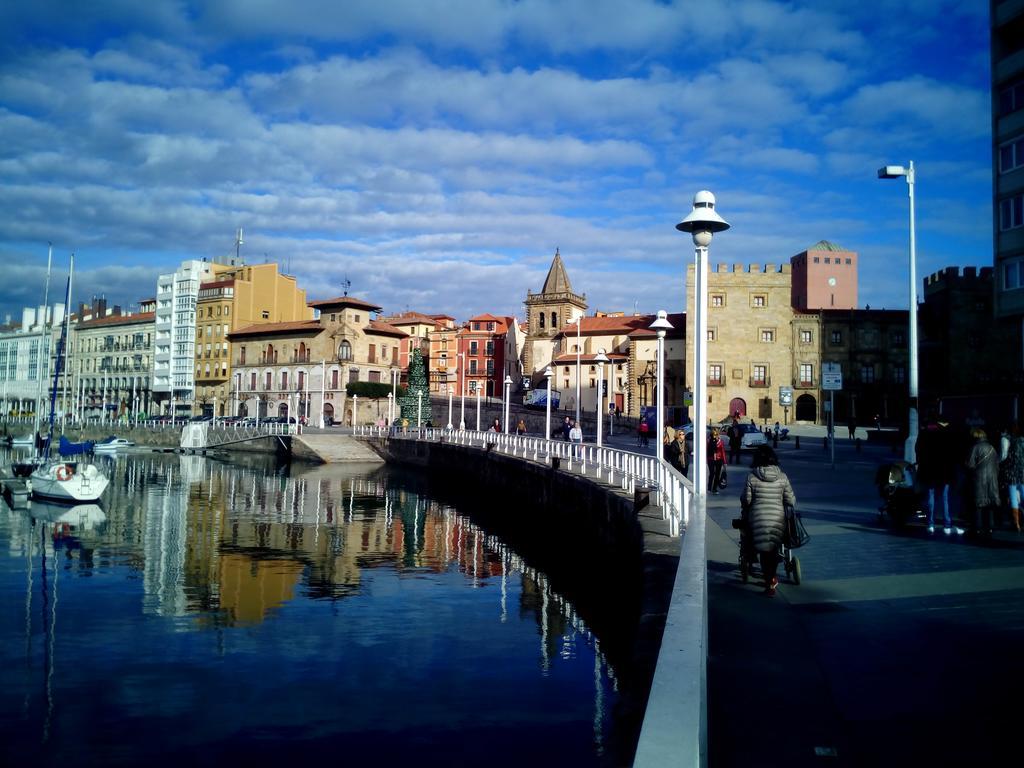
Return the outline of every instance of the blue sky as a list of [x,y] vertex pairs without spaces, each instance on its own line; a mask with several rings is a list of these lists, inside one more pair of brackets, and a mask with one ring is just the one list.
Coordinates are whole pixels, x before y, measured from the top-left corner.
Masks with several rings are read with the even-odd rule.
[[824,238],[860,254],[860,304],[907,307],[907,185],[875,178],[878,166],[914,160],[917,171],[918,274],[922,277],[946,265],[991,264],[991,167],[987,4],[978,0],[737,0],[733,1],[461,0],[439,3],[392,0],[226,0],[211,2],[19,0],[0,8],[0,316],[41,302],[48,240],[63,271],[70,251],[76,251],[76,301],[101,293],[123,305],[154,294],[156,275],[187,259],[229,254],[237,227],[245,228],[243,252],[250,262],[276,261],[296,276],[312,300],[339,294],[347,276],[353,293],[396,311],[446,312],[462,319],[483,311],[521,316],[526,289],[539,290],[556,247],[560,249],[576,291],[587,293],[591,310],[685,310],[684,274],[693,244],[674,229],[698,189],[711,189],[732,229],[712,242],[711,262],[780,263]]

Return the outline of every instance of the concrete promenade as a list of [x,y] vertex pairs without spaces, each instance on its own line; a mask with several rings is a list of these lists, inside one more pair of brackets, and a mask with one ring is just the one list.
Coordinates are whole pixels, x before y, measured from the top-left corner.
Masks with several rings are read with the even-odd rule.
[[[876,467],[895,458],[888,448],[864,445],[859,454],[841,430],[834,471],[822,446],[823,427],[798,427],[802,448],[796,451],[793,439],[779,443],[780,461],[792,480],[811,542],[797,553],[802,562],[804,584],[794,587],[780,574],[781,585],[774,600],[763,595],[760,584],[743,585],[737,571],[738,534],[731,526],[750,459],[744,455],[744,468],[730,467],[729,488],[709,498],[707,529],[709,639],[709,766],[970,766],[1015,764],[1024,695],[1024,538],[1002,527],[988,544],[965,537],[928,534],[922,519],[897,532],[877,515],[880,500],[873,482]],[[950,494],[955,516],[959,511],[959,493]],[[625,448],[631,435],[611,438]]]

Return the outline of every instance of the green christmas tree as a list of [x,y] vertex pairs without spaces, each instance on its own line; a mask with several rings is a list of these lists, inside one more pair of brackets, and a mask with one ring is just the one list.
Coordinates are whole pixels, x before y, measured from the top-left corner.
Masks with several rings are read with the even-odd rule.
[[421,402],[422,407],[421,418],[424,425],[431,419],[431,404],[427,379],[426,365],[419,347],[412,350],[409,366],[408,383],[405,396],[399,397],[400,419],[408,419],[410,428],[417,426],[417,412]]

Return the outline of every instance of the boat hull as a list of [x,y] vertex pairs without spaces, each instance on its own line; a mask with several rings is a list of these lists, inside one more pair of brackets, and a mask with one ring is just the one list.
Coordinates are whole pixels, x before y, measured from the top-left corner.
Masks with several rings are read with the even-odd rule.
[[109,479],[92,464],[52,463],[36,469],[31,475],[32,497],[67,503],[95,502],[99,500],[109,483]]

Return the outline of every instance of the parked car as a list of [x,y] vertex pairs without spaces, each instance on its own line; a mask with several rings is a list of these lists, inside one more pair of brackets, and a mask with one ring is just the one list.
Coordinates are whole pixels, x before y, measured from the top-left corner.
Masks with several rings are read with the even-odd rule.
[[768,444],[767,438],[764,434],[755,424],[748,422],[744,423],[742,422],[737,426],[742,430],[741,445],[741,450],[753,450],[759,446]]

